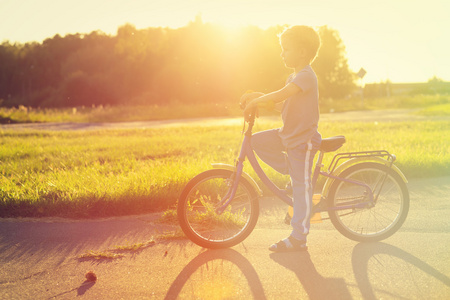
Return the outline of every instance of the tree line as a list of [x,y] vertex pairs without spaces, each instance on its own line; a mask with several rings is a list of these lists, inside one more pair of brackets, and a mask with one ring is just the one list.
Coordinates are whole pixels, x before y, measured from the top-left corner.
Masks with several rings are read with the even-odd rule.
[[413,96],[418,95],[448,95],[450,92],[450,82],[447,82],[440,78],[435,76],[426,82],[418,83],[393,83],[388,80],[384,82],[368,84],[364,85],[364,96],[367,97],[372,98],[389,97],[393,95]]
[[[0,106],[69,107],[99,105],[128,105],[141,104],[164,105],[180,102],[193,104],[208,101],[217,103],[235,101],[244,92],[249,89],[268,92],[282,87],[290,70],[286,69],[281,58],[278,35],[285,27],[279,26],[262,29],[253,25],[231,31],[214,24],[205,23],[199,18],[178,29],[157,28],[136,29],[134,25],[126,24],[118,28],[116,35],[112,36],[96,31],[86,34],[70,34],[63,37],[56,35],[39,43],[12,44],[7,41],[0,44]],[[318,56],[313,65],[319,79],[321,98],[343,98],[355,89],[355,75],[348,67],[344,44],[336,30],[323,26],[318,29],[323,43]]]

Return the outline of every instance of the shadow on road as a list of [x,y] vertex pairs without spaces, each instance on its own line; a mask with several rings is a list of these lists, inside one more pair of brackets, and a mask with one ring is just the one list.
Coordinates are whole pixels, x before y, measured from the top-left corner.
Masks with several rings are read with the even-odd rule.
[[108,221],[88,221],[84,222],[69,222],[55,223],[33,222],[9,222],[2,223],[0,242],[0,250],[1,258],[6,261],[19,260],[32,257],[38,259],[43,259],[51,256],[60,258],[59,264],[65,260],[67,256],[90,247],[97,247],[107,241],[116,238],[124,239],[124,236],[128,237],[132,236],[142,229],[142,224],[135,225],[131,223]]
[[[249,261],[237,251],[230,249],[222,249],[218,250],[208,250],[200,254],[187,264],[185,268],[180,273],[170,287],[166,295],[165,299],[177,299],[183,292],[189,293],[188,297],[193,297],[200,296],[205,299],[210,295],[216,298],[233,298],[240,295],[235,295],[236,291],[242,290],[242,284],[244,289],[249,288],[254,299],[266,299],[264,291],[260,280],[255,270]],[[248,282],[229,282],[230,275],[236,276],[236,272],[241,272]],[[235,288],[238,283],[241,288]],[[191,281],[194,286],[189,286]]]
[[95,285],[95,282],[89,281],[86,280],[86,281],[82,283],[79,287],[66,291],[50,297],[47,299],[54,299],[68,294],[74,291],[77,291],[77,296],[83,296],[86,292],[88,290]]
[[[146,226],[146,221],[135,218],[113,218],[113,219],[66,222],[16,221],[4,221],[0,223],[0,264],[3,272],[0,276],[0,283],[7,282],[14,282],[18,280],[29,278],[64,265],[77,263],[75,259],[81,254],[91,251],[101,251],[119,245],[130,244],[147,240],[155,234],[155,226]],[[111,261],[109,260],[96,260],[95,263]],[[137,254],[139,250],[135,250],[132,254]],[[79,258],[78,262],[85,261]]]
[[[420,295],[424,300],[430,296],[431,287],[422,288],[414,282],[420,282],[420,275],[417,271],[421,271],[433,277],[441,288],[443,283],[445,286],[450,287],[450,278],[423,261],[411,254],[394,246],[379,242],[381,243],[361,243],[355,246],[352,255],[352,266],[357,283],[364,299],[380,299],[382,294],[388,297],[401,297],[395,293],[395,285],[398,281],[397,278],[402,278],[402,285],[408,282],[413,284],[411,293],[415,294],[416,297]],[[372,281],[377,281],[377,287],[375,288]],[[405,272],[409,279],[405,280]]]
[[294,252],[290,253],[274,253],[270,254],[271,259],[287,269],[295,273],[295,274],[304,288],[310,299],[330,299],[331,295],[335,299],[350,299],[352,298],[347,288],[345,280],[341,278],[325,278],[320,274],[317,271],[312,261],[308,252]]

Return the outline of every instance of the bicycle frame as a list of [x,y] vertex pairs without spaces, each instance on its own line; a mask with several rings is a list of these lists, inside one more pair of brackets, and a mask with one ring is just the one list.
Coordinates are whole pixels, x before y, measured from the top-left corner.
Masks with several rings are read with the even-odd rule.
[[[252,130],[254,123],[254,119],[252,115],[249,125],[243,139],[239,156],[237,161],[234,175],[232,179],[233,184],[220,202],[218,207],[216,210],[219,214],[223,212],[234,197],[243,171],[244,160],[247,158],[255,172],[264,184],[281,200],[290,206],[293,206],[293,199],[287,195],[285,191],[277,187],[269,178],[265,173],[257,160],[251,145]],[[355,208],[363,208],[374,201],[373,193],[370,187],[364,183],[352,180],[340,178],[325,172],[321,171],[324,153],[321,150],[315,168],[312,181],[313,191],[319,175],[318,174],[338,180],[361,186],[365,188],[369,199],[368,201],[355,203],[350,201],[344,205],[333,207],[328,207],[320,205],[323,199],[317,204],[313,206],[313,213],[332,210],[341,210]]]

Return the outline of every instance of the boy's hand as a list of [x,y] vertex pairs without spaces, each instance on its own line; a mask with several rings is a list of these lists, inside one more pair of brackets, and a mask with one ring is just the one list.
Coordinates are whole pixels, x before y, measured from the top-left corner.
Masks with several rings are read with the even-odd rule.
[[251,102],[245,107],[244,112],[244,119],[246,122],[250,121],[251,117],[251,115],[255,115],[255,117],[258,117],[258,107]]
[[240,107],[241,109],[245,109],[246,105],[252,100],[264,95],[264,93],[256,92],[251,91],[253,90],[248,90],[241,96],[240,101]]

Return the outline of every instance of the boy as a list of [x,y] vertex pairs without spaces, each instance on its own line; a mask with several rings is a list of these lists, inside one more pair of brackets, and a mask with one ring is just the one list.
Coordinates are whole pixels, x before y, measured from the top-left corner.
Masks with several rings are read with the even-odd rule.
[[318,33],[309,26],[293,26],[285,30],[280,36],[280,42],[282,49],[281,55],[285,63],[286,67],[294,69],[294,73],[289,76],[285,85],[282,89],[266,94],[256,92],[244,94],[241,98],[241,104],[245,106],[244,116],[247,120],[249,116],[259,105],[268,105],[284,101],[281,113],[283,122],[283,127],[256,133],[252,137],[252,145],[259,158],[280,173],[290,175],[293,194],[293,209],[294,213],[291,221],[292,231],[290,236],[270,246],[269,250],[276,252],[296,251],[307,250],[306,241],[309,232],[312,203],[311,169],[314,157],[321,143],[321,136],[318,131],[319,112],[318,101],[318,84],[316,75],[311,67],[320,46],[320,39]]

